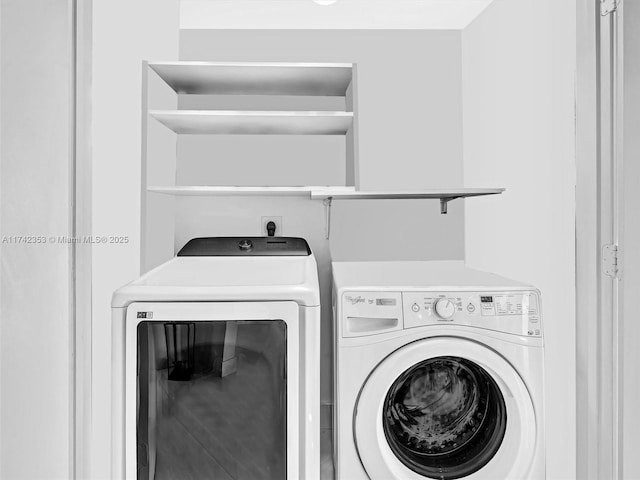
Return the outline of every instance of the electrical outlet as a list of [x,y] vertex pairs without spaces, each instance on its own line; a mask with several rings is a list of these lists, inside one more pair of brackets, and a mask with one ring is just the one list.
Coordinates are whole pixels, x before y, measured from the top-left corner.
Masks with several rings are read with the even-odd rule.
[[275,236],[283,236],[283,225],[282,216],[262,216],[261,219],[261,228],[260,232],[262,236],[268,236],[267,225],[271,220],[276,224]]

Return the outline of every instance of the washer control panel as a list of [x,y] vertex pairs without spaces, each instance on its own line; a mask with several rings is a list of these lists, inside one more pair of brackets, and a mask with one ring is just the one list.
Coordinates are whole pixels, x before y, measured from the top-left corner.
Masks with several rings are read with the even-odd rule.
[[444,324],[448,323],[472,326],[518,335],[537,337],[542,337],[542,331],[539,294],[535,291],[499,292],[478,292],[417,291],[402,293],[404,324],[404,328],[411,328],[435,324]]

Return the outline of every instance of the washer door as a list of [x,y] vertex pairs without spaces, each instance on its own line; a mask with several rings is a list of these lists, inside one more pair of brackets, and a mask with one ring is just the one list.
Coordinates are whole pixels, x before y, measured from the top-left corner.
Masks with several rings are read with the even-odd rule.
[[356,444],[362,464],[372,480],[432,478],[442,480],[462,478],[478,479],[525,478],[533,458],[536,436],[536,420],[531,398],[524,383],[516,371],[505,359],[489,348],[473,341],[452,337],[438,337],[414,342],[394,352],[377,366],[366,382],[358,399],[354,422]]

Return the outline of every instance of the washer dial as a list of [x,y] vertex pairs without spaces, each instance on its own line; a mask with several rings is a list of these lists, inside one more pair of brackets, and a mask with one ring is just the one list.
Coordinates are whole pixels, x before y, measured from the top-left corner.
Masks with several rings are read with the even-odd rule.
[[448,319],[452,318],[455,313],[456,307],[454,303],[450,299],[442,298],[435,301],[435,312],[437,316],[443,319]]

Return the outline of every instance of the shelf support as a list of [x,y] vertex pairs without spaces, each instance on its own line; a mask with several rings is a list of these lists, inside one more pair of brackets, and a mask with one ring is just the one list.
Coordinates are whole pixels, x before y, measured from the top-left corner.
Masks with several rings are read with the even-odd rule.
[[332,197],[328,197],[323,200],[323,204],[325,208],[325,238],[328,239],[330,238],[330,233],[331,213]]
[[454,197],[441,197],[440,200],[440,213],[442,214],[446,214],[448,213],[447,209],[447,205],[449,201],[454,200],[461,197],[456,196]]

